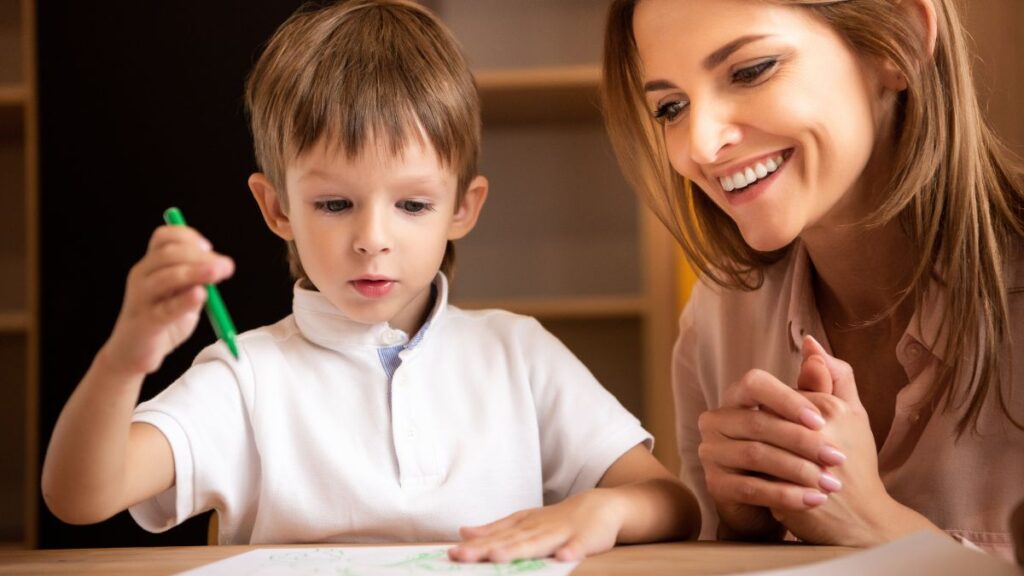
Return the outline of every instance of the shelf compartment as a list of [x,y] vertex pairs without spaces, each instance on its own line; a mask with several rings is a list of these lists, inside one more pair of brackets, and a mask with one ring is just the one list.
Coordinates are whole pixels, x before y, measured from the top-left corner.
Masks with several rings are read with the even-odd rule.
[[5,383],[0,388],[0,454],[4,454],[0,461],[0,542],[24,542],[24,528],[23,523],[25,488],[26,422],[25,418],[26,388],[19,384],[26,380],[26,338],[22,335],[0,334],[0,382]]
[[641,251],[638,204],[619,171],[602,126],[596,123],[581,124],[485,127],[481,173],[490,180],[489,196],[476,228],[465,238],[456,242],[456,272],[452,300],[499,300],[529,298],[567,298],[641,294]]
[[27,238],[25,192],[25,151],[21,141],[0,137],[0,174],[5,175],[0,181],[0,310],[26,310],[26,244]]
[[0,0],[0,85],[20,82],[23,78],[23,34],[22,1],[16,0]]

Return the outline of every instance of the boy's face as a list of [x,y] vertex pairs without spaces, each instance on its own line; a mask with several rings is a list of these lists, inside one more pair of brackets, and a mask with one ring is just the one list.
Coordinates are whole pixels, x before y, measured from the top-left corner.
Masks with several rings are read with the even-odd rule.
[[367,324],[386,322],[412,335],[421,325],[430,303],[430,286],[440,266],[448,240],[459,239],[471,230],[487,194],[487,181],[479,177],[472,182],[461,204],[457,208],[456,175],[442,166],[432,148],[413,140],[397,158],[388,155],[385,147],[367,143],[362,154],[351,160],[343,151],[321,142],[286,167],[287,211],[282,210],[268,181],[260,174],[253,175],[249,182],[271,228],[285,240],[294,240],[303,267],[312,283],[327,299],[352,320]]

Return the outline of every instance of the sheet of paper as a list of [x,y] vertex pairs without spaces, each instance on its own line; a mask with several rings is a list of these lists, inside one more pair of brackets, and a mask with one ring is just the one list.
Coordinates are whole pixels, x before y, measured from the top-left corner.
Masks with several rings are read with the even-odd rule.
[[895,576],[916,575],[939,576],[1024,576],[1024,571],[1007,562],[968,548],[947,537],[929,532],[920,532],[891,543],[861,552],[850,554],[836,559],[793,568],[751,573],[745,576],[817,576],[821,575],[836,576]]
[[379,547],[296,548],[267,548],[254,550],[183,573],[189,576],[235,576],[239,574],[266,576],[286,576],[304,574],[329,574],[335,576],[375,576],[431,574],[442,572],[449,574],[502,576],[524,574],[532,576],[563,576],[569,574],[579,562],[559,562],[551,559],[537,560],[522,560],[504,564],[479,563],[471,564],[450,562],[447,557],[447,547],[429,546],[385,546]]

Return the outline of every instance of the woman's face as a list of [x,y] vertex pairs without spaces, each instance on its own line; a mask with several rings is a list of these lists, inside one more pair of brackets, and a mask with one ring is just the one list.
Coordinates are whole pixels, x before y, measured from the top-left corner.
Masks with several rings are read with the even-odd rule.
[[640,0],[634,14],[634,32],[644,73],[645,97],[650,110],[663,125],[668,158],[676,171],[694,182],[736,222],[747,244],[762,252],[782,248],[799,236],[828,230],[865,216],[871,209],[868,173],[884,173],[890,153],[886,147],[876,145],[891,133],[892,102],[881,82],[881,67],[857,56],[832,29],[806,9],[756,0]]

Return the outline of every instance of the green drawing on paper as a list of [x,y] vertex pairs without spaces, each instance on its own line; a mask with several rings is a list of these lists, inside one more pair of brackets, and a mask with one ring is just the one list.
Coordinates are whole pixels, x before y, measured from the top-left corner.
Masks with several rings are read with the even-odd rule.
[[568,574],[576,564],[537,559],[518,560],[508,563],[460,563],[449,560],[446,548],[427,546],[386,546],[380,547],[311,548],[269,548],[256,550],[203,567],[188,573],[192,576],[208,576],[245,573],[259,576],[305,574],[340,576],[415,576],[419,574],[454,574],[470,576],[510,576],[524,574],[535,576],[562,576]]

